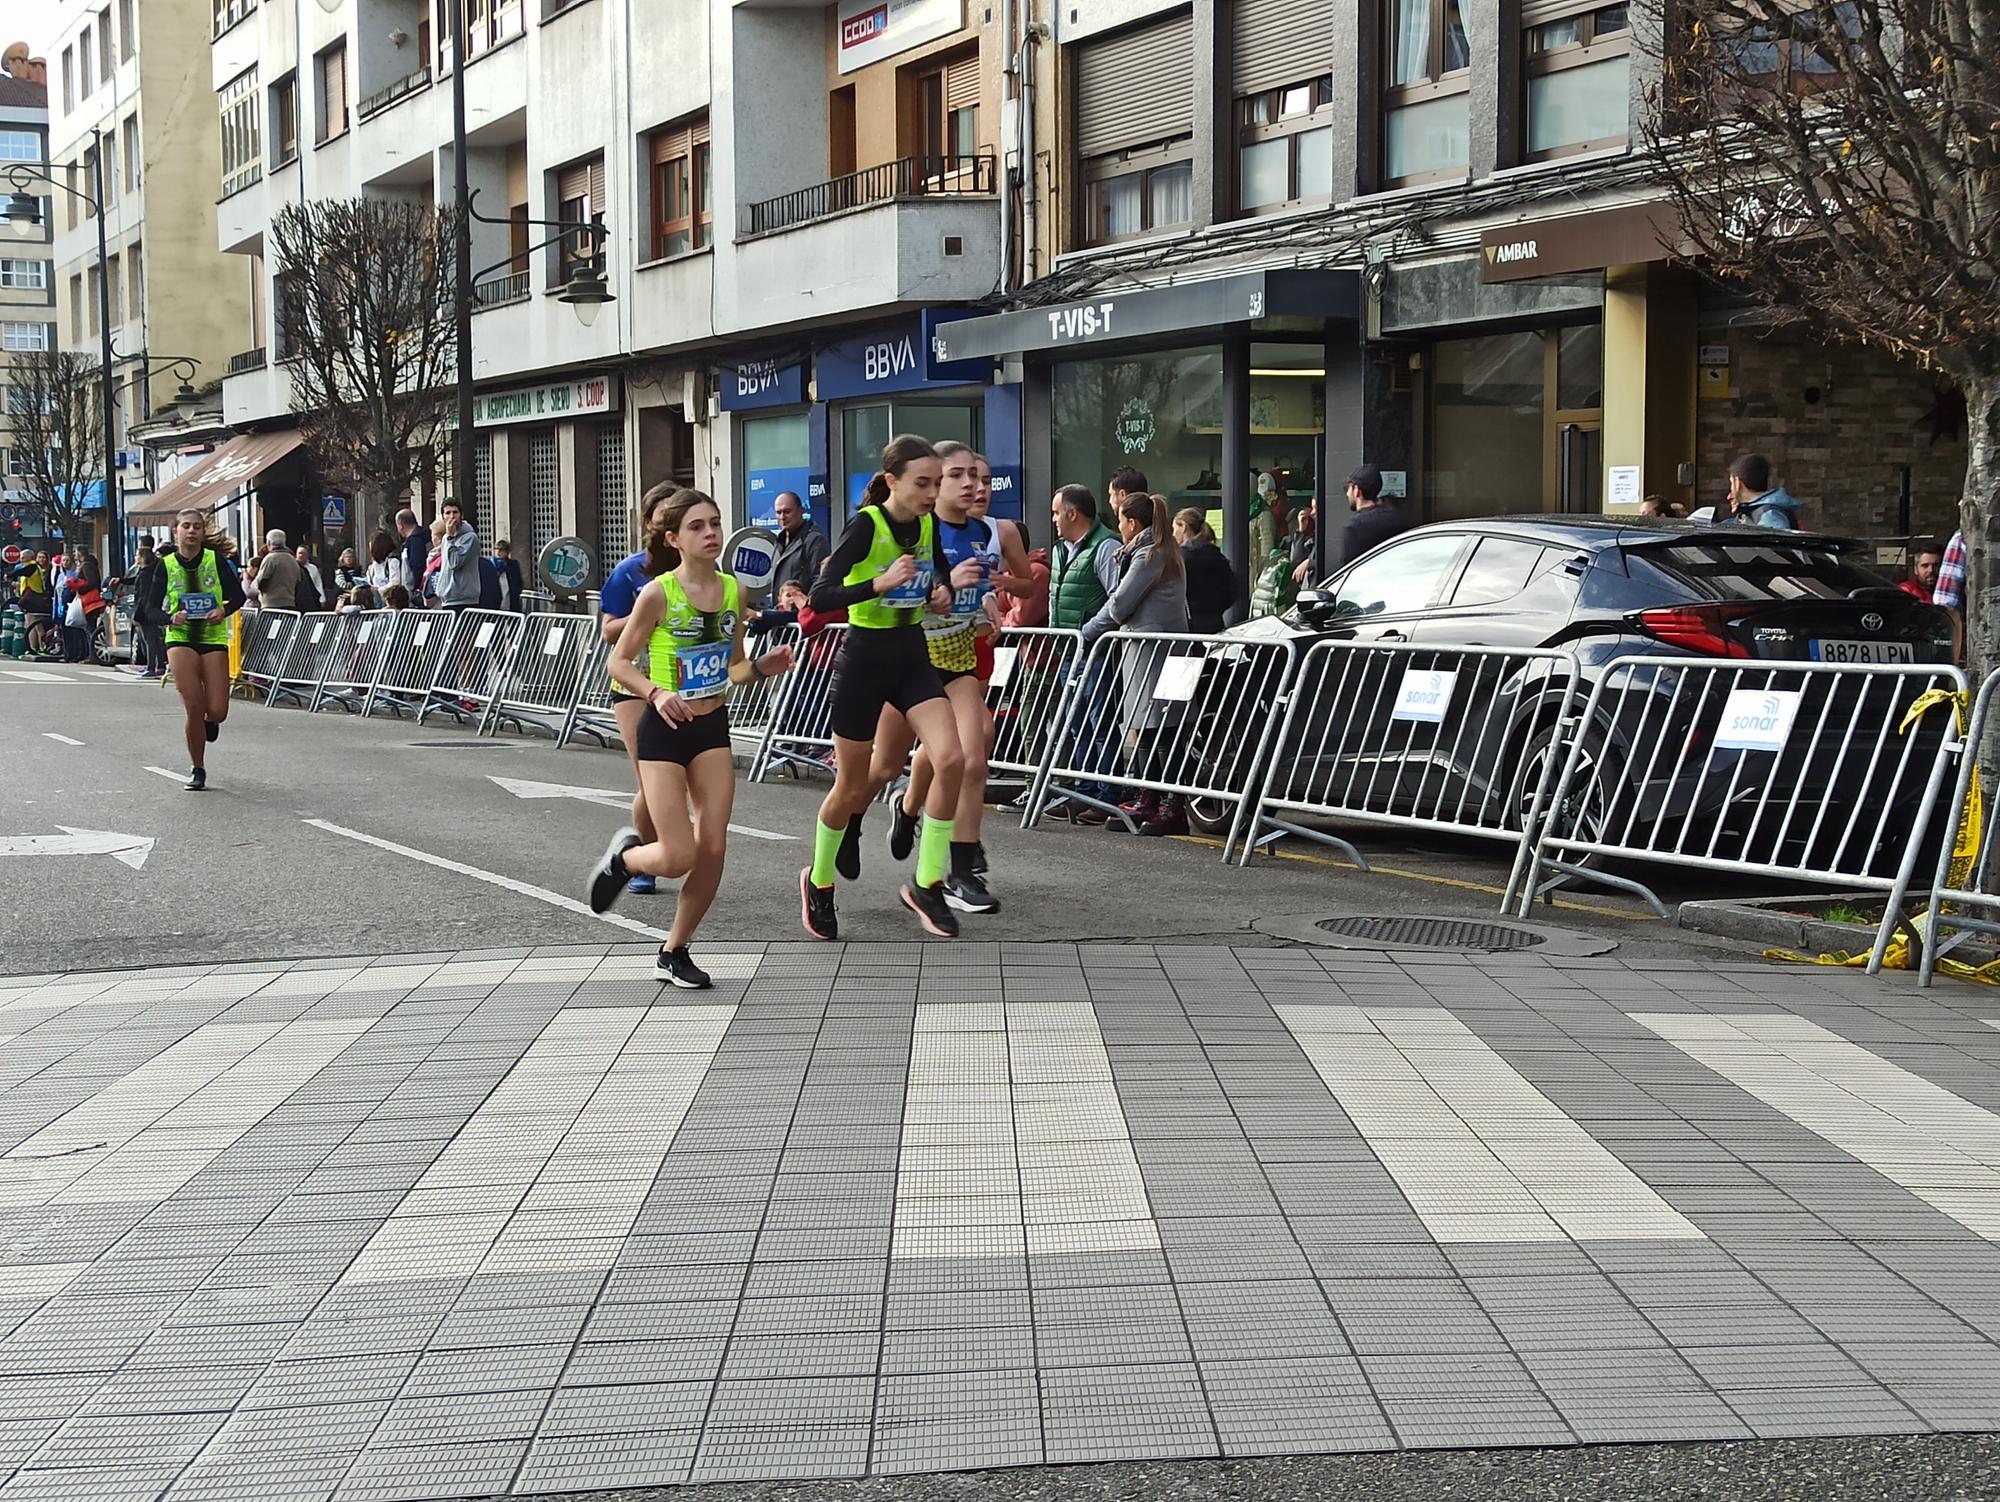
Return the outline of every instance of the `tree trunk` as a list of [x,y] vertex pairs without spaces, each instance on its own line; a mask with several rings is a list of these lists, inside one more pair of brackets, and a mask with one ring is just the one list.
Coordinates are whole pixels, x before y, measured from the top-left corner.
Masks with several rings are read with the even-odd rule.
[[1967,460],[1960,515],[1967,556],[1966,605],[1966,652],[1968,679],[1975,690],[1988,674],[2000,667],[2000,365],[1964,383],[1968,425]]

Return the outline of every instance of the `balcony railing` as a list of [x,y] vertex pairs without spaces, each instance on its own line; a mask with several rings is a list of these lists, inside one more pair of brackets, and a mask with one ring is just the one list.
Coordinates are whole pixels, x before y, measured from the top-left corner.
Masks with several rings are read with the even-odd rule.
[[263,346],[231,356],[228,368],[228,375],[235,376],[242,375],[266,368],[268,361],[267,350]]
[[531,295],[531,276],[528,271],[502,277],[489,279],[473,286],[474,311],[501,306],[525,300]]
[[903,198],[992,194],[995,190],[995,159],[991,154],[906,157],[745,207],[742,224],[744,234],[759,235],[811,222],[866,205]]
[[357,104],[356,111],[359,118],[366,119],[413,93],[427,87],[431,81],[431,70],[427,65],[364,98]]

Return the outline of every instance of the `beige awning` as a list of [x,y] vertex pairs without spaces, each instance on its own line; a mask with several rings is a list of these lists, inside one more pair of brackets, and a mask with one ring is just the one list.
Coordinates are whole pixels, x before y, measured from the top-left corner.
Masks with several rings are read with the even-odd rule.
[[303,435],[296,429],[233,437],[189,469],[169,480],[161,489],[126,511],[126,521],[143,524],[171,521],[181,509],[196,508],[212,511],[221,505],[231,491],[252,482],[303,444]]

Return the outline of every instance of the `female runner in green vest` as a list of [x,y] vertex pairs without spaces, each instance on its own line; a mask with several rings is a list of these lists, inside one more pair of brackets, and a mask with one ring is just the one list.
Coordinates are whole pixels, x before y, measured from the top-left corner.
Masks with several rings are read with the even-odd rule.
[[[948,558],[979,557],[988,571],[979,585],[957,592],[950,617],[927,617],[924,623],[931,658],[954,708],[964,763],[950,846],[950,872],[945,879],[946,900],[957,912],[996,913],[1000,905],[986,888],[980,838],[994,720],[985,700],[993,667],[992,642],[998,619],[994,589],[1015,589],[1028,572],[1025,550],[1011,529],[1003,531],[985,520],[983,501],[990,501],[991,469],[986,460],[966,445],[947,441],[936,446],[943,468],[934,519]],[[920,745],[910,759],[912,733],[900,713],[884,709],[870,774],[877,793],[899,775],[909,757],[910,779],[892,808],[888,844],[893,859],[909,856],[932,779],[928,748]]]
[[209,513],[196,508],[179,511],[174,524],[174,545],[146,576],[145,596],[139,603],[140,620],[164,627],[168,665],[184,707],[186,743],[192,765],[185,789],[198,792],[206,788],[205,745],[216,740],[229,708],[229,616],[242,608],[246,598],[232,558],[236,544],[225,534],[212,528]]
[[846,611],[848,622],[831,692],[830,718],[836,753],[836,779],[819,812],[812,865],[801,873],[802,922],[811,935],[828,941],[838,937],[833,885],[850,821],[858,819],[871,795],[870,756],[885,707],[899,710],[929,749],[934,775],[919,843],[915,881],[901,886],[900,897],[928,931],[941,937],[956,937],[958,921],[944,894],[943,885],[963,764],[955,716],[932,660],[921,621],[926,612],[947,614],[954,590],[977,584],[986,571],[978,559],[967,559],[952,570],[932,518],[943,466],[929,442],[907,434],[891,441],[856,513],[813,586],[810,602],[816,612]]
[[[636,754],[643,798],[657,835],[649,844],[629,825],[618,830],[590,878],[589,904],[597,913],[607,911],[634,874],[683,879],[673,924],[656,962],[655,976],[681,989],[708,989],[711,978],[693,963],[687,947],[720,886],[735,785],[733,755],[725,698],[731,685],[771,676],[792,666],[792,651],[783,646],[752,660],[743,655],[744,623],[736,580],[715,568],[723,546],[721,514],[714,501],[701,492],[683,488],[668,500],[657,531],[648,534],[656,575],[641,592],[608,663],[612,678],[650,705],[636,732]],[[645,651],[648,667],[637,664]]]

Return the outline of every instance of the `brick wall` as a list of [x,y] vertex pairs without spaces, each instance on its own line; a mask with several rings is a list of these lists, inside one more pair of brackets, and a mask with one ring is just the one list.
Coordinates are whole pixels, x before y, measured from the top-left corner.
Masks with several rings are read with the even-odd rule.
[[1759,450],[1771,457],[1778,481],[1801,501],[1802,524],[1809,529],[1862,537],[1888,537],[1897,531],[1900,466],[1911,466],[1913,534],[1947,534],[1954,529],[1966,455],[1962,428],[1941,438],[1932,436],[1939,378],[1874,351],[1822,344],[1797,331],[1703,329],[1701,345],[1730,345],[1730,395],[1699,399],[1696,504],[1708,504],[1724,493],[1729,463],[1740,453]]

